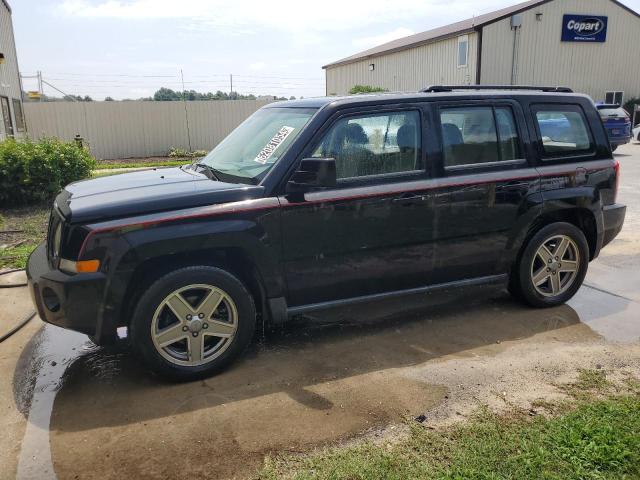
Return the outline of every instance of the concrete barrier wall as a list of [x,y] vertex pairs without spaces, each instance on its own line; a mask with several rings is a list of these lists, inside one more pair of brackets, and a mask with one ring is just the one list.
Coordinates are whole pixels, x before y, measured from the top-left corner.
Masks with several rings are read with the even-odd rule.
[[224,137],[252,113],[270,101],[264,100],[235,100],[231,101],[157,102],[147,101],[105,102],[28,102],[24,104],[28,135],[34,140],[47,135],[70,141],[77,133],[87,142],[93,155],[100,159],[163,156],[173,147],[196,150],[209,150],[219,143]]

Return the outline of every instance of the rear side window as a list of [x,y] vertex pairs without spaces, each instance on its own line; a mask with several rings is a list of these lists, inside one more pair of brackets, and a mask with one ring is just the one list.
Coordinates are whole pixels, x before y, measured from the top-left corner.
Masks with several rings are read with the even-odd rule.
[[504,161],[521,160],[520,143],[512,109],[507,107],[475,106],[440,108],[440,118],[443,142],[445,168],[452,168],[464,166],[471,166]]
[[546,108],[542,106],[538,107],[534,110],[544,152],[549,155],[559,155],[566,154],[585,153],[592,150],[592,142],[584,115],[578,106],[563,106]]

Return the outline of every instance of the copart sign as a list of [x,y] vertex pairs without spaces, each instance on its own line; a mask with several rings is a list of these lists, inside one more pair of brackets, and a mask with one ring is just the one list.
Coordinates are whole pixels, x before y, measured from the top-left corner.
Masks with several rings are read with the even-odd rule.
[[606,41],[608,17],[604,16],[586,15],[574,15],[568,14],[563,16],[562,41],[569,42],[596,42],[601,43]]

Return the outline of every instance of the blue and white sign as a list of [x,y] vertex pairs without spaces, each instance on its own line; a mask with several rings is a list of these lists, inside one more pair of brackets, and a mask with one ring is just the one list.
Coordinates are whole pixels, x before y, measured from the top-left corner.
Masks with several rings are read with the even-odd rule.
[[591,42],[602,43],[606,41],[608,17],[604,16],[586,15],[581,15],[565,14],[563,18],[562,36],[561,40],[565,42]]

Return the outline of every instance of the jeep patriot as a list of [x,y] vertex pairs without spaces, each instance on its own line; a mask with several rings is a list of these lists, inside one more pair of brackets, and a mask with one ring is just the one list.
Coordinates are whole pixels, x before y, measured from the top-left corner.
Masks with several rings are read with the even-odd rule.
[[115,340],[117,327],[127,327],[131,346],[151,370],[179,381],[200,378],[223,369],[247,347],[259,322],[278,324],[305,312],[390,297],[486,284],[504,286],[529,307],[550,307],[568,301],[581,286],[589,264],[622,228],[626,207],[616,203],[619,170],[598,112],[590,98],[560,87],[521,87],[434,86],[417,93],[318,98],[272,103],[255,112],[203,158],[188,166],[141,171],[71,183],[57,196],[51,211],[47,240],[31,254],[27,270],[31,294],[43,321],[87,334],[99,345]]

